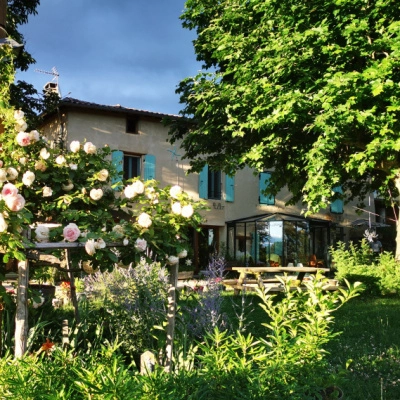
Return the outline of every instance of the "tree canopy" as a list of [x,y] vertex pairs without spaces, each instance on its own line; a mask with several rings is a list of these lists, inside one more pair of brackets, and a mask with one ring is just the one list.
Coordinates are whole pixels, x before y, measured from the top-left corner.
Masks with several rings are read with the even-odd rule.
[[341,184],[345,198],[364,198],[366,193],[375,190],[388,197],[397,196],[400,187],[399,128],[400,93],[400,9],[395,0],[188,0],[182,18],[184,28],[196,30],[197,34],[194,44],[197,59],[203,62],[203,69],[196,76],[187,78],[180,82],[177,90],[184,105],[181,115],[194,119],[196,124],[185,128],[180,121],[171,124],[171,141],[182,139],[185,157],[192,160],[192,170],[197,171],[206,163],[213,168],[231,173],[247,165],[258,171],[269,169],[276,171],[271,178],[269,190],[275,195],[285,185],[293,194],[292,203],[301,200],[307,204],[309,213],[324,208],[336,194],[332,189]]

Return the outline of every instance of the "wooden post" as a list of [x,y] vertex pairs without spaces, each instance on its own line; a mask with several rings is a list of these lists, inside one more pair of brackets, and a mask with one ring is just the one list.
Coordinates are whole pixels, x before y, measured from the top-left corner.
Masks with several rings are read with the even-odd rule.
[[21,358],[25,354],[26,350],[27,339],[28,329],[28,293],[29,271],[29,264],[28,259],[24,261],[18,261],[18,274],[17,297],[17,304],[15,322],[15,349],[14,354],[15,358]]
[[75,320],[78,325],[80,322],[78,303],[76,295],[76,291],[74,274],[71,270],[70,254],[70,250],[69,249],[65,249],[66,264],[68,272],[68,274],[70,282],[70,291],[71,301],[73,305],[74,309]]
[[175,325],[176,303],[176,294],[177,280],[179,267],[179,263],[178,263],[171,266],[170,283],[168,294],[167,326],[166,351],[166,359],[165,370],[167,373],[171,373],[172,364],[173,348]]
[[67,348],[69,345],[69,331],[68,320],[63,320],[62,323],[62,346],[63,348]]

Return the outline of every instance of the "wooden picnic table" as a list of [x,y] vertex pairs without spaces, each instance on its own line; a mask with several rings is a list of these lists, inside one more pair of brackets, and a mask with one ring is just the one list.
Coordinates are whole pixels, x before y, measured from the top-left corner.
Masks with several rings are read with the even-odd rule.
[[232,270],[237,271],[240,273],[235,289],[235,293],[239,293],[244,284],[246,280],[247,275],[254,275],[260,288],[264,287],[263,279],[260,274],[267,273],[297,273],[297,279],[301,283],[304,278],[306,273],[315,275],[318,271],[325,272],[329,272],[329,268],[317,267],[308,267],[310,266],[302,267],[286,267],[281,266],[277,267],[232,267]]

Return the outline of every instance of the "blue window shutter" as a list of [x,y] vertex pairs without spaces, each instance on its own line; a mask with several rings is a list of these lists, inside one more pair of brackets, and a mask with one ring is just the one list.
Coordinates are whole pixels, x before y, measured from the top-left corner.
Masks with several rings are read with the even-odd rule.
[[199,197],[204,199],[208,199],[208,165],[205,165],[199,175]]
[[234,202],[235,189],[234,184],[235,186],[235,177],[233,176],[226,175],[225,178],[225,189],[226,199],[224,199],[228,202]]
[[273,205],[275,204],[275,197],[272,195],[266,195],[265,196],[264,191],[269,185],[269,180],[271,176],[271,173],[267,172],[261,172],[259,176],[259,202],[260,204]]
[[148,154],[144,156],[144,181],[148,180],[155,179],[156,175],[156,168],[155,170],[156,164],[156,158],[154,155]]
[[[123,180],[123,166],[124,154],[123,152],[118,150],[119,151],[113,151],[112,154],[112,163],[114,167],[115,167],[118,174],[118,175],[113,178],[111,184],[112,182],[112,186],[118,182]],[[115,188],[115,190],[119,190],[121,186],[119,186]]]
[[[338,198],[331,203],[330,210],[333,213],[342,214],[344,211],[344,204],[343,199],[340,199]],[[343,191],[341,186],[337,186],[332,189],[335,193],[343,194]]]

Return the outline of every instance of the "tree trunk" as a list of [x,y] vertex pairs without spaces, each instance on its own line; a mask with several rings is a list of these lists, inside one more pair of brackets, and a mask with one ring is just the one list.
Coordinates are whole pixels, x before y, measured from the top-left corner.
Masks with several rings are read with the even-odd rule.
[[19,261],[18,266],[18,275],[17,298],[17,304],[15,322],[15,348],[14,352],[15,358],[20,358],[24,355],[26,351],[28,328],[28,293],[29,271],[29,266],[28,259],[24,261]]
[[[395,214],[396,224],[396,246],[395,259],[400,262],[400,221],[399,216]],[[400,175],[399,173],[396,177],[395,182],[396,187],[399,193],[400,193]],[[396,213],[396,211],[394,208],[394,213]]]
[[176,302],[176,293],[177,281],[178,275],[179,263],[178,263],[171,266],[170,284],[168,292],[168,301],[167,324],[167,328],[166,351],[166,356],[165,371],[170,374],[172,365],[173,347],[175,326]]

